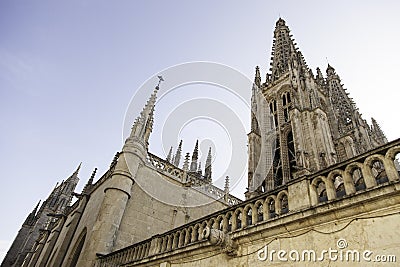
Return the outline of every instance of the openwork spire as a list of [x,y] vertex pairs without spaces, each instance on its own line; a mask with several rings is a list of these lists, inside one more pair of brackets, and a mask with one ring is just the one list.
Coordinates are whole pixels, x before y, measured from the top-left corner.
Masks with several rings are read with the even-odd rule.
[[290,61],[296,54],[296,49],[294,41],[288,27],[283,19],[279,18],[277,22],[275,27],[273,44],[272,51],[271,64],[270,62],[271,68],[271,74],[272,72],[271,79],[273,81],[279,79],[282,75],[288,71],[290,66]]
[[256,66],[256,70],[254,83],[260,88],[261,84],[261,79],[259,67],[260,66]]
[[357,108],[353,100],[349,96],[342,84],[339,75],[336,74],[335,70],[329,63],[326,71],[327,75],[328,96],[331,104],[333,108],[334,115],[337,125],[337,130],[340,136],[352,131],[355,126],[356,126],[357,120],[355,116]]
[[183,167],[184,172],[185,171],[188,171],[189,170],[189,166],[190,154],[188,151],[185,156]]
[[198,141],[197,139],[195,146],[192,156],[192,159],[190,169],[191,172],[196,172],[197,170],[198,151]]
[[82,163],[81,161],[77,168],[73,174],[73,175],[77,176],[80,170]]
[[171,146],[168,154],[166,160],[167,162],[171,162],[172,153],[173,147]]
[[207,182],[211,183],[212,179],[212,153],[211,148],[210,146],[208,153],[207,160],[206,158],[205,173],[205,178],[207,181]]
[[96,174],[97,170],[97,168],[95,168],[92,173],[90,178],[89,179],[87,183],[84,187],[82,191],[83,193],[87,193],[93,184],[94,178]]
[[372,124],[372,128],[373,134],[375,137],[375,138],[379,144],[383,144],[387,143],[387,139],[385,135],[380,126],[374,118],[371,118]]
[[158,92],[161,81],[164,81],[162,77],[158,75],[159,81],[153,92],[144,107],[140,114],[135,121],[131,133],[130,138],[134,138],[144,141],[147,149],[148,144],[148,140],[153,127],[154,117],[154,110],[157,97],[157,92]]
[[181,139],[175,155],[173,160],[173,164],[178,167],[180,162],[182,151],[182,141]]

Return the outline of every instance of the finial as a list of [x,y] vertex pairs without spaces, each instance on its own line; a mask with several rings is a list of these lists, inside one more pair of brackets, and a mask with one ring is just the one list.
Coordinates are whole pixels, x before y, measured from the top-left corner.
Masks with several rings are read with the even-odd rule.
[[120,154],[122,153],[120,152],[116,152],[116,153],[110,165],[110,168],[114,166],[117,162]]
[[199,162],[198,167],[197,173],[201,175],[202,175],[201,162]]
[[211,147],[209,147],[208,155],[206,160],[205,169],[205,173],[204,175],[206,180],[210,183],[211,183],[212,179],[212,167],[211,169],[212,158]]
[[36,214],[38,209],[41,202],[41,200],[39,200],[36,206],[33,211],[33,214]]
[[155,87],[158,89],[161,82],[165,80],[163,78],[160,74],[159,76],[157,76],[159,80],[158,85]]
[[225,193],[229,193],[229,176],[226,176],[225,181],[225,185],[224,189]]
[[82,164],[82,163],[81,161],[74,173],[74,175],[78,175],[80,169]]
[[194,150],[192,155],[192,159],[190,167],[190,171],[192,172],[196,172],[197,170],[198,151],[198,140],[196,140],[196,142]]
[[188,171],[189,165],[190,154],[188,151],[185,156],[184,164],[183,165],[183,169],[184,171]]
[[91,185],[93,181],[97,171],[97,166],[93,171],[90,178],[88,184],[90,182]]
[[168,154],[166,160],[167,162],[171,162],[172,153],[173,147],[171,146]]
[[182,145],[183,141],[181,139],[177,149],[173,162],[173,164],[177,167],[178,167],[180,162],[182,150]]
[[256,66],[255,81],[254,79],[255,84],[259,87],[261,86],[261,78],[260,73],[259,66]]

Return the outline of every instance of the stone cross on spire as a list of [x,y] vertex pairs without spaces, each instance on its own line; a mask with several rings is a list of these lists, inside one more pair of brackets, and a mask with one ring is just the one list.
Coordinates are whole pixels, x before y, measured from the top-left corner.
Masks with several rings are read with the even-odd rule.
[[160,74],[159,76],[157,76],[159,80],[157,87],[159,87],[160,83],[165,80],[163,78]]

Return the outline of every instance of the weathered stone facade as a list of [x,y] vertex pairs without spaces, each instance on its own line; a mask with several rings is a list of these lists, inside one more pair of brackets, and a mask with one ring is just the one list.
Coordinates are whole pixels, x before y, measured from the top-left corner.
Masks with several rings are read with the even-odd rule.
[[[27,248],[20,245],[37,212],[32,213],[22,227],[2,266],[164,266],[322,266],[371,266],[380,266],[376,256],[389,262],[399,261],[398,249],[400,245],[400,183],[398,165],[395,158],[400,152],[400,139],[388,143],[378,124],[373,119],[371,127],[366,123],[340,83],[340,78],[330,65],[325,79],[318,68],[315,78],[295,44],[284,21],[280,19],[276,23],[271,73],[262,84],[258,66],[253,88],[251,131],[249,135],[249,169],[247,199],[243,202],[229,194],[228,181],[224,191],[211,185],[211,151],[208,156],[204,175],[198,169],[198,143],[196,143],[190,162],[188,153],[181,169],[179,165],[181,158],[181,143],[173,157],[171,149],[166,161],[148,152],[148,141],[152,130],[158,85],[135,122],[121,152],[117,153],[109,169],[97,182],[93,183],[94,173],[81,193],[75,195],[78,199],[72,206],[52,211],[50,223],[40,225],[35,239],[22,261],[15,264],[7,259],[16,258],[16,251]],[[76,184],[65,195],[69,201]]]

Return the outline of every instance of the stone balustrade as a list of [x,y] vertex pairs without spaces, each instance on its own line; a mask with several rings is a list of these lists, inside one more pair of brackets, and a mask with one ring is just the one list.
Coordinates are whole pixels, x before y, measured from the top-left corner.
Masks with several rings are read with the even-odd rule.
[[310,191],[311,205],[317,205],[332,200],[337,199],[370,189],[382,184],[398,181],[399,177],[398,163],[395,158],[400,151],[400,138],[381,147],[341,163],[332,166],[324,170],[307,177],[310,187]]
[[220,211],[172,230],[163,234],[154,236],[151,238],[123,249],[114,252],[100,259],[99,260],[99,266],[105,267],[118,266],[161,254],[166,253],[195,244],[208,241],[204,235],[205,229],[216,230],[226,233],[232,233],[255,225],[264,221],[273,219],[289,212],[288,201],[288,194],[286,189],[282,188],[281,190],[267,195],[248,200],[239,204]]
[[205,182],[205,178],[200,175],[193,173],[187,172],[177,167],[171,163],[152,154],[148,152],[147,162],[158,171],[163,174],[168,176],[184,184],[190,184],[192,188],[209,196],[215,199],[223,201],[229,205],[233,205],[240,204],[241,200],[227,193],[223,190],[207,182]]

